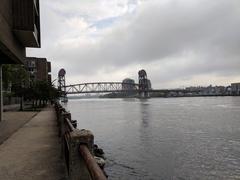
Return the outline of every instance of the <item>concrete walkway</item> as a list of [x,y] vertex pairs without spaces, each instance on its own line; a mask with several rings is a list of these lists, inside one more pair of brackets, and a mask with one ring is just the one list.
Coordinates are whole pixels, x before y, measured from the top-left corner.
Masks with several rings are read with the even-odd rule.
[[23,112],[17,111],[13,112],[14,111],[10,112],[4,112],[3,115],[3,120],[4,121],[0,122],[0,145],[6,140],[20,128],[30,120],[37,114],[37,112],[33,112],[29,111],[30,112]]
[[45,109],[39,113],[32,119],[9,138],[0,145],[0,179],[9,180],[64,180],[66,176],[63,162],[60,156],[61,147],[57,133],[58,133],[54,110],[50,107]]

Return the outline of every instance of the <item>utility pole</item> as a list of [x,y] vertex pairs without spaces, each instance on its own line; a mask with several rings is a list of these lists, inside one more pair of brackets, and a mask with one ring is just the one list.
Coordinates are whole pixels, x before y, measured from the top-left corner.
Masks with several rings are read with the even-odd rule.
[[3,117],[3,96],[2,93],[3,95],[2,90],[2,64],[0,64],[0,123],[2,121]]

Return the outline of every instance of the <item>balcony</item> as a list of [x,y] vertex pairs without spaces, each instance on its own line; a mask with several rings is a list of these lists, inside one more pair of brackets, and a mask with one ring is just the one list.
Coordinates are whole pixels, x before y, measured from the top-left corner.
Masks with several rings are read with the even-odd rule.
[[13,31],[16,36],[22,44],[26,47],[39,47],[41,46],[40,37],[40,27],[39,4],[39,0],[13,0]]

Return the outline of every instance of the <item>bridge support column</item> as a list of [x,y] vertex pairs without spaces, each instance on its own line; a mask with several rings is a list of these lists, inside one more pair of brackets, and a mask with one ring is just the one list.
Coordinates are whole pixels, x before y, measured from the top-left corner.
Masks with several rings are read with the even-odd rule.
[[65,79],[66,71],[63,69],[61,69],[58,73],[58,89],[61,94],[62,99],[60,100],[63,102],[67,102],[68,100],[66,93],[66,83]]
[[140,98],[149,98],[149,80],[147,78],[147,74],[145,70],[141,70],[138,72],[139,78],[139,94]]
[[140,99],[141,98],[149,98],[150,96],[148,91],[141,91],[143,92],[139,92]]

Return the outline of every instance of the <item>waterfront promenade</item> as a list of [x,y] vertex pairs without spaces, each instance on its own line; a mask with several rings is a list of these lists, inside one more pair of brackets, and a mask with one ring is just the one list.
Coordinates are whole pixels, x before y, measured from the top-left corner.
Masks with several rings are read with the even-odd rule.
[[[63,161],[61,158],[61,146],[60,141],[58,137],[58,129],[54,109],[51,107],[43,109],[40,113],[32,112],[23,112],[21,115],[21,112],[8,112],[4,113],[4,120],[0,126],[0,131],[2,135],[0,145],[0,179],[9,180],[43,180],[41,179],[50,180],[64,180],[66,176]],[[22,119],[18,121],[18,124],[19,125],[13,124],[18,120],[15,119]]]

